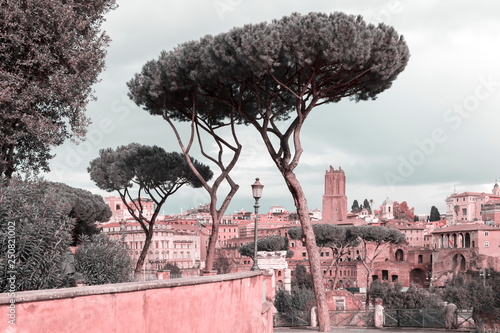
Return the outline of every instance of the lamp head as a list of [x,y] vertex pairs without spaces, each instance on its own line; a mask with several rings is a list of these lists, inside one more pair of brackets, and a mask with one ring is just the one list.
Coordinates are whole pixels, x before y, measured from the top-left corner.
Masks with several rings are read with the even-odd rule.
[[256,179],[255,183],[251,185],[252,189],[252,193],[255,200],[260,199],[262,195],[262,192],[264,185],[263,185],[259,182],[259,178],[256,178]]

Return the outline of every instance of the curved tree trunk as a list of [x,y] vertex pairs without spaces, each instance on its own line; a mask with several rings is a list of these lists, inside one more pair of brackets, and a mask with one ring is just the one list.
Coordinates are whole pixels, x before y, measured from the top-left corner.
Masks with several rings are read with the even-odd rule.
[[148,232],[147,231],[145,242],[135,267],[134,277],[136,281],[139,281],[141,276],[145,260],[150,247],[151,242],[154,231],[152,227],[153,226],[150,226]]
[[293,197],[302,228],[305,239],[307,252],[309,257],[310,270],[313,280],[314,291],[318,310],[318,319],[320,327],[320,332],[325,332],[331,330],[330,318],[327,303],[320,260],[320,257],[308,211],[307,201],[299,182],[293,172],[286,172],[288,173],[283,173],[286,183]]
[[219,216],[222,216],[217,212],[216,205],[216,196],[211,194],[212,197],[210,207],[210,211],[212,218],[212,230],[211,234],[209,238],[209,242],[207,247],[207,251],[206,264],[205,270],[209,271],[213,269],[213,265],[215,258],[216,244],[218,240]]

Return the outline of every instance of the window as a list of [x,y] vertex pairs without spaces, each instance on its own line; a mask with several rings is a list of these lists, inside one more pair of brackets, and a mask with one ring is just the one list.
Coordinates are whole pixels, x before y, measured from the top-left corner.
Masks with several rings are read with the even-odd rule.
[[388,279],[388,271],[386,270],[382,270],[382,280],[387,281]]
[[423,255],[418,255],[418,263],[422,263],[423,261]]
[[462,215],[466,215],[467,214],[467,210],[468,209],[464,208],[462,210]]
[[334,299],[336,308],[336,310],[340,310],[341,311],[345,310],[345,297],[341,297],[343,298],[336,298]]
[[485,236],[489,236],[489,232],[487,231],[485,231]]
[[489,242],[487,241],[484,242],[484,247],[487,248],[489,247]]
[[306,252],[302,252],[302,256],[305,257],[306,257]]
[[121,207],[118,203],[116,206],[116,210],[120,210],[121,208]]

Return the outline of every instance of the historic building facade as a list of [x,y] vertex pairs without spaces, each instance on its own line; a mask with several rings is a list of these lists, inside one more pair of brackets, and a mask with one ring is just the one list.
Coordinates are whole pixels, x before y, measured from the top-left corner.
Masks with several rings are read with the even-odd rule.
[[452,225],[459,223],[474,221],[486,221],[491,215],[483,218],[483,210],[489,205],[490,205],[496,201],[500,201],[500,189],[499,184],[495,183],[492,190],[492,193],[476,192],[470,192],[454,193],[446,198],[446,216],[447,224]]

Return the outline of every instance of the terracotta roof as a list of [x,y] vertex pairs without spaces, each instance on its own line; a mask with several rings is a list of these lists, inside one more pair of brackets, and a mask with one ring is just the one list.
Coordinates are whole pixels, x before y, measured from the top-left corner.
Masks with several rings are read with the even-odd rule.
[[475,223],[465,223],[467,224],[451,225],[436,229],[430,233],[434,234],[452,232],[463,231],[467,231],[488,230],[496,230],[500,231],[500,228],[495,226],[490,226],[485,224]]

